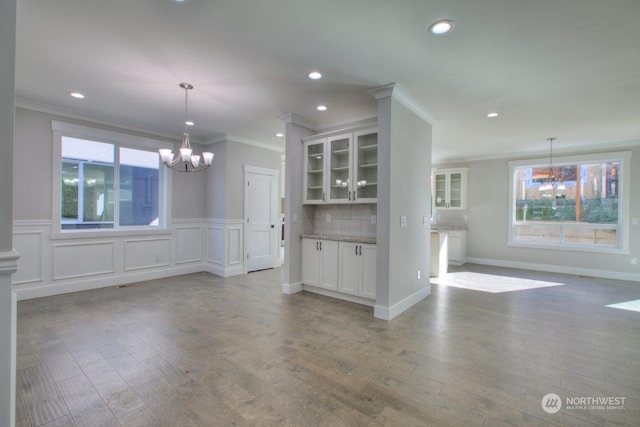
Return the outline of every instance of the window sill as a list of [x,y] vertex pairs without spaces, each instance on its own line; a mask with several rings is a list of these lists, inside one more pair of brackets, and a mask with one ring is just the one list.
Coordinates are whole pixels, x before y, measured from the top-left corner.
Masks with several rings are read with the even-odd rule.
[[148,229],[125,229],[111,230],[75,231],[53,232],[50,235],[50,240],[64,240],[75,239],[98,238],[121,237],[144,236],[169,235],[173,235],[173,230],[168,228]]
[[507,247],[514,247],[534,249],[557,250],[564,251],[598,253],[622,255],[630,255],[630,250],[626,249],[611,247],[601,247],[581,245],[556,244],[550,243],[535,243],[513,242],[508,242]]

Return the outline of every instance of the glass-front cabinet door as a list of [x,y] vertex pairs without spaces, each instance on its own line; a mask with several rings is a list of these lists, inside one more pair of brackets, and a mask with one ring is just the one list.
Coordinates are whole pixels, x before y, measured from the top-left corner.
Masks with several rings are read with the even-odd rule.
[[453,172],[449,174],[449,208],[462,208],[463,204],[462,191],[462,172]]
[[466,209],[466,180],[467,168],[460,168],[462,169],[442,170],[434,172],[433,178],[435,203],[435,207],[441,209]]
[[305,146],[304,169],[303,173],[304,181],[304,204],[320,204],[325,202],[327,197],[325,187],[325,151],[326,139],[320,139],[322,140],[310,141],[305,142]]
[[378,181],[377,176],[378,154],[377,131],[376,129],[364,131],[354,133],[355,142],[354,159],[354,169],[353,196],[353,200],[363,203],[377,203],[377,197]]
[[436,173],[434,181],[435,195],[435,208],[447,208],[447,173]]
[[347,203],[351,202],[353,195],[351,185],[351,154],[352,134],[341,135],[328,138],[329,154],[328,160],[329,164],[328,201],[331,203]]

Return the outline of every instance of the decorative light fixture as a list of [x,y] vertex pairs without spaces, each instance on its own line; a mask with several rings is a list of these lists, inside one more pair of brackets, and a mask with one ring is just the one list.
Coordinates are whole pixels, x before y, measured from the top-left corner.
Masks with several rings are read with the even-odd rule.
[[[547,139],[550,145],[550,161],[547,178],[542,182],[539,187],[539,191],[545,191],[552,190],[554,186],[555,180],[553,173],[553,154],[552,147],[553,141],[557,139],[557,138],[552,137]],[[558,189],[565,189],[564,184],[560,183],[563,187]]]
[[180,155],[175,157],[171,149],[160,149],[159,151],[163,163],[168,167],[180,172],[198,172],[206,169],[212,164],[214,153],[210,152],[202,152],[203,163],[200,163],[201,156],[193,154],[189,139],[189,134],[187,130],[187,126],[194,123],[188,120],[188,91],[194,88],[190,83],[180,83],[179,86],[185,90],[185,127],[182,136],[182,144],[180,150]]

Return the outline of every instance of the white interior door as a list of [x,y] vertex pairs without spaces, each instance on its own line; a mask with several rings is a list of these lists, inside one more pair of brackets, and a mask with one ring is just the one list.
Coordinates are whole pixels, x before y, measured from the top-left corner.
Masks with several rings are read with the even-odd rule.
[[246,257],[247,261],[246,268],[247,272],[276,267],[278,254],[278,231],[276,227],[280,226],[277,209],[278,193],[278,171],[261,168],[245,166],[245,225]]

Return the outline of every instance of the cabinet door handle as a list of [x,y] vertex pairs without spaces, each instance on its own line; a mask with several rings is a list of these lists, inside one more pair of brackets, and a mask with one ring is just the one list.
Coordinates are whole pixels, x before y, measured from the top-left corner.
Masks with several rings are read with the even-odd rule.
[[323,202],[325,201],[325,197],[326,195],[324,191],[323,194],[322,198]]
[[356,190],[354,190],[353,193],[353,201],[356,201]]
[[322,249],[322,242],[318,242],[320,243],[320,247],[319,245],[320,248],[320,252]]
[[358,247],[359,246],[355,245],[355,254],[358,255]]
[[362,247],[360,244],[359,249],[359,255],[362,255]]
[[348,194],[348,199],[350,202],[351,198],[351,191],[349,191]]
[[318,252],[319,248],[319,243],[317,240],[316,245],[316,249]]

